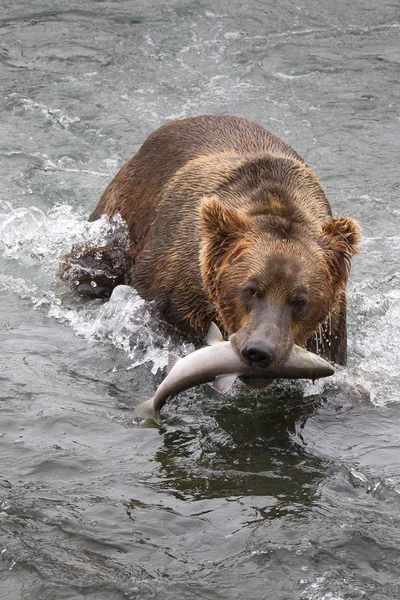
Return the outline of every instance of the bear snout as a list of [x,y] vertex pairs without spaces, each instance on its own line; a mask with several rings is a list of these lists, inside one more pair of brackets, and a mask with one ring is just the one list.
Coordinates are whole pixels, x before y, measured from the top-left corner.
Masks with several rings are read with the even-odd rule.
[[241,350],[242,357],[250,364],[255,365],[261,368],[265,368],[271,365],[276,356],[276,347],[260,338],[256,338],[248,341]]

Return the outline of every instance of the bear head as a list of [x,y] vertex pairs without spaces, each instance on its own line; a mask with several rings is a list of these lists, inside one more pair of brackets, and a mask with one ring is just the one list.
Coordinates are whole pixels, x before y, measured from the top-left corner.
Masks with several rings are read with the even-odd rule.
[[270,210],[268,214],[259,214],[250,207],[245,211],[227,206],[216,196],[203,198],[200,209],[200,221],[202,234],[200,259],[204,289],[216,306],[220,320],[231,340],[246,362],[265,368],[272,363],[283,364],[294,344],[303,345],[328,317],[339,295],[344,289],[348,280],[352,255],[356,253],[361,234],[358,224],[349,218],[306,219],[294,210],[285,215]]

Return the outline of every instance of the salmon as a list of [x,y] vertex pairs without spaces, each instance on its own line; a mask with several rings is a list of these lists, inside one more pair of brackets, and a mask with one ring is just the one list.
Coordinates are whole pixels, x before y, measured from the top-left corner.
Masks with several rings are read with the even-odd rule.
[[208,345],[182,358],[175,354],[171,353],[169,359],[167,376],[161,383],[153,397],[139,404],[136,408],[137,415],[145,419],[151,419],[158,422],[160,411],[168,400],[186,390],[204,383],[213,382],[213,386],[217,391],[224,393],[228,391],[238,377],[243,376],[247,379],[263,379],[270,380],[283,378],[292,379],[306,378],[315,379],[333,375],[334,369],[329,363],[317,355],[298,346],[294,345],[284,365],[272,365],[262,368],[248,364],[239,354],[229,341],[224,341],[222,334],[216,325],[212,323],[206,338]]

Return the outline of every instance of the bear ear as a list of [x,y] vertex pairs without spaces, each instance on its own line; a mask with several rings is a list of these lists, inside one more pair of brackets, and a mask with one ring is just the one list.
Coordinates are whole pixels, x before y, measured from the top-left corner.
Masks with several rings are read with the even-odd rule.
[[234,209],[224,206],[217,196],[203,198],[200,208],[200,222],[202,233],[200,259],[202,276],[205,287],[213,300],[217,301],[220,277],[224,271],[223,266],[227,260],[232,259],[234,253],[239,256],[244,251],[248,244],[244,239],[245,235],[251,228],[251,222],[247,216]]
[[327,255],[333,277],[341,283],[345,285],[349,276],[352,256],[359,253],[358,246],[361,240],[361,231],[360,227],[353,219],[341,217],[336,219],[331,218],[325,221],[322,225],[322,239],[324,249]]
[[200,222],[203,233],[208,243],[214,244],[220,247],[225,245],[228,242],[243,236],[251,227],[251,223],[249,219],[238,211],[224,206],[217,196],[211,196],[203,200],[200,207]]

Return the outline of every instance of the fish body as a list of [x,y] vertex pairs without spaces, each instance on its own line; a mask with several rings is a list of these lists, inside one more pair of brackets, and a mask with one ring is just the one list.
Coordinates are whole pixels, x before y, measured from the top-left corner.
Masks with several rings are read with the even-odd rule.
[[186,390],[198,385],[209,382],[214,382],[213,386],[220,392],[226,392],[238,377],[273,380],[279,378],[286,378],[291,379],[306,378],[315,379],[332,375],[335,371],[330,364],[320,357],[298,346],[294,345],[286,362],[282,365],[271,366],[264,368],[252,366],[244,361],[229,341],[224,341],[216,325],[212,324],[207,339],[212,345],[200,349],[182,358],[172,355],[169,373],[160,385],[152,398],[143,402],[136,407],[136,413],[143,418],[157,420],[160,412],[167,400]]

